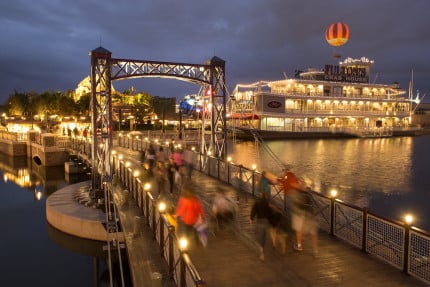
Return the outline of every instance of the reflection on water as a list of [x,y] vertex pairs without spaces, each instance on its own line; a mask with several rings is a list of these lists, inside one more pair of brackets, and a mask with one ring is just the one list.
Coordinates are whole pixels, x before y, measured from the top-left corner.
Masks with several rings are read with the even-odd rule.
[[46,198],[55,191],[71,183],[87,179],[87,176],[75,177],[65,180],[64,169],[60,167],[48,167],[38,166],[25,157],[9,157],[0,153],[0,218],[3,218],[2,225],[7,232],[2,233],[2,243],[0,247],[0,256],[3,262],[2,273],[0,277],[0,286],[102,286],[97,283],[106,281],[106,274],[107,266],[104,259],[106,255],[102,248],[102,243],[77,238],[58,231],[48,225],[46,221],[45,208]]
[[[296,173],[302,177],[313,190],[326,194],[333,188],[338,190],[339,198],[349,203],[362,207],[369,207],[383,216],[399,217],[398,212],[406,210],[418,211],[424,210],[422,200],[429,197],[429,193],[425,190],[430,184],[430,180],[427,175],[423,174],[430,162],[430,136],[408,137],[353,139],[298,140],[265,141],[268,146],[282,163],[290,165]],[[231,147],[234,162],[250,167],[252,163],[256,163],[258,170],[269,170],[275,173],[280,173],[281,167],[270,155],[263,145],[256,146],[254,142],[242,142]],[[421,216],[421,223],[424,223],[424,218],[428,218],[429,212]],[[407,202],[407,206],[401,206]]]

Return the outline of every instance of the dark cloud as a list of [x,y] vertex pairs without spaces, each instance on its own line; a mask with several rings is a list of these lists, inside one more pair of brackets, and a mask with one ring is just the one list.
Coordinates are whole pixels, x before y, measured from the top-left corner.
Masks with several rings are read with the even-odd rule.
[[[283,0],[250,1],[243,0],[217,1],[131,0],[127,1],[99,0],[58,1],[40,0],[34,3],[22,0],[0,2],[0,32],[2,36],[0,52],[0,103],[16,90],[20,92],[74,89],[79,81],[89,74],[90,68],[89,52],[101,45],[112,52],[112,56],[116,58],[202,63],[216,55],[226,61],[227,84],[231,91],[237,83],[261,80],[276,80],[283,77],[283,72],[292,77],[295,68],[320,67],[327,63],[334,63],[333,55],[340,52],[343,56],[360,57],[365,56],[376,61],[372,71],[374,81],[386,83],[399,82],[406,90],[411,77],[411,70],[414,69],[415,88],[423,92],[430,92],[430,52],[430,33],[427,13],[430,9],[430,0],[401,1],[382,0],[376,1],[311,0],[305,1]],[[155,95],[181,98],[187,93],[197,92],[199,87],[171,80],[140,79],[131,81],[114,82],[115,87],[120,90],[133,85],[140,90],[145,90]],[[351,28],[351,39],[344,47],[334,48],[325,43],[324,32],[328,25],[338,21],[346,22]]]

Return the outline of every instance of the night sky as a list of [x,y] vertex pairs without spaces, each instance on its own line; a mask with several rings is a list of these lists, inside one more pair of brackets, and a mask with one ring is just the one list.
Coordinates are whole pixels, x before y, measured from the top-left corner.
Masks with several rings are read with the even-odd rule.
[[[226,75],[227,89],[231,93],[237,83],[249,83],[260,80],[279,80],[285,76],[293,77],[295,69],[322,68],[326,64],[336,64],[335,54],[355,58],[366,57],[375,61],[371,74],[371,82],[390,84],[396,81],[407,91],[413,69],[414,73],[414,90],[419,90],[421,95],[430,92],[430,0],[395,1],[389,0],[364,0],[356,1],[334,0],[263,0],[219,0],[215,1],[199,0],[124,0],[120,1],[104,0],[34,0],[0,1],[0,31],[1,35],[0,58],[0,105],[15,91],[22,92],[64,91],[76,88],[77,84],[90,73],[89,51],[101,46],[112,52],[112,58],[190,63],[201,64],[215,56],[226,61]],[[176,80],[147,78],[114,82],[114,87],[120,91],[133,86],[139,91],[145,91],[157,96],[183,98],[185,94],[198,93],[198,86]],[[325,39],[325,30],[331,24],[340,21],[348,24],[352,35],[346,45],[336,48],[329,45]],[[430,95],[424,100],[430,103]]]

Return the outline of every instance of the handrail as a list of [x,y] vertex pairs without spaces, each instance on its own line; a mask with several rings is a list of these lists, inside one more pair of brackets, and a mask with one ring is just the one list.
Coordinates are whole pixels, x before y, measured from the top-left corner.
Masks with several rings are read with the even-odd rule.
[[[415,277],[424,282],[430,283],[430,233],[404,223],[394,221],[372,213],[366,208],[361,208],[321,194],[312,190],[313,200],[320,225],[320,229],[334,236],[359,248],[364,252],[373,255],[410,275]],[[258,171],[208,155],[196,152],[194,168],[207,175],[217,179],[236,188],[241,192],[249,193],[256,196],[259,192],[256,182],[260,175]],[[286,211],[288,196],[276,186],[272,186],[271,200]],[[145,215],[150,220],[149,210],[157,210],[153,203],[156,201],[143,198],[138,198],[146,208]],[[122,171],[120,167],[118,171],[123,178],[131,178],[128,170]],[[130,148],[129,142],[118,140],[120,147]],[[143,150],[151,141],[146,141],[135,149]],[[194,281],[194,286],[200,286],[200,278],[191,276]],[[194,266],[187,265],[186,270],[194,274]],[[165,226],[169,226],[169,222],[163,221]],[[164,255],[168,261],[171,255]],[[177,283],[182,282],[178,276]],[[175,250],[180,253],[176,244]],[[153,212],[157,217],[157,211]]]
[[[311,191],[321,229],[359,248],[365,252],[371,254],[405,272],[429,284],[430,281],[430,233],[400,222],[393,221],[369,212],[367,208],[362,208],[342,202],[334,198],[330,198],[319,193]],[[233,185],[241,191],[257,195],[259,191],[255,179],[259,172],[240,165],[236,165],[208,155],[199,154],[198,161],[194,166],[200,167],[200,171],[223,182]],[[271,200],[286,211],[287,195],[279,190],[277,186],[272,186]],[[226,167],[222,169],[227,175],[219,174],[219,165]],[[395,257],[389,254],[396,254]]]
[[179,241],[175,232],[175,227],[171,224],[162,211],[159,211],[157,207],[158,200],[151,195],[151,190],[145,190],[145,183],[141,181],[138,177],[133,176],[131,168],[126,167],[124,159],[119,159],[118,155],[113,155],[112,160],[114,169],[119,179],[124,185],[129,192],[131,198],[135,200],[142,213],[147,224],[152,231],[162,253],[169,267],[170,278],[174,279],[177,285],[182,287],[189,286],[202,287],[207,285],[201,277],[189,257],[187,251],[179,249]]

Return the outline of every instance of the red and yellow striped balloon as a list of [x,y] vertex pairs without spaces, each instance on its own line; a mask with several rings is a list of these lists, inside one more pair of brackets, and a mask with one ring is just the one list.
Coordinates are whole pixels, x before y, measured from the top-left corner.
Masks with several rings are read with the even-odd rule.
[[329,44],[333,46],[341,46],[345,44],[346,44],[349,39],[350,35],[350,31],[348,25],[344,23],[340,22],[336,22],[338,23],[331,24],[326,31],[326,39]]

